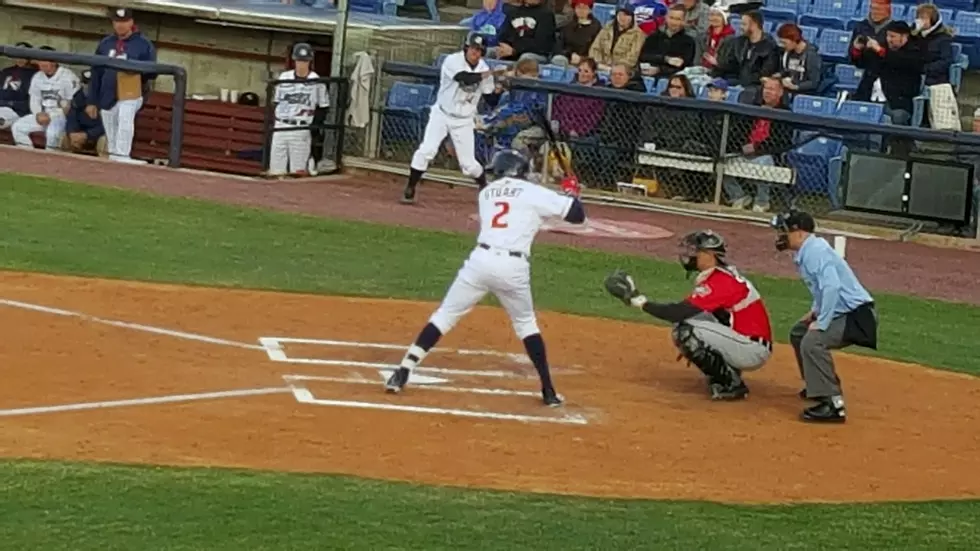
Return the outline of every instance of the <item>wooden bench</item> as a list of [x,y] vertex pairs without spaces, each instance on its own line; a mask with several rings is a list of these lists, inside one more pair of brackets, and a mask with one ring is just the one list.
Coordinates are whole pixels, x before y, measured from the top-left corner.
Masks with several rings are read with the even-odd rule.
[[[262,171],[261,155],[264,144],[264,111],[262,107],[240,105],[215,101],[188,100],[185,104],[181,163],[182,167],[252,176],[258,176]],[[143,108],[137,116],[132,157],[150,161],[166,160],[169,155],[172,125],[173,94],[155,92],[147,98]]]

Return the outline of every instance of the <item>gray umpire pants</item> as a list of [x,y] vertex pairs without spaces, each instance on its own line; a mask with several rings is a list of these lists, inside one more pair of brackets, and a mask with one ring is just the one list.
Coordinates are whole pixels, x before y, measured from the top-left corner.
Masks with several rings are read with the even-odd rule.
[[831,351],[845,348],[844,338],[847,316],[843,315],[834,319],[825,331],[809,331],[809,323],[797,322],[790,331],[790,341],[794,350],[800,373],[806,385],[807,398],[822,398],[842,395],[840,381],[836,373]]
[[692,326],[695,335],[707,346],[720,354],[728,365],[740,371],[750,371],[762,367],[770,358],[771,350],[766,346],[734,331],[729,327],[718,322],[712,314],[702,313],[685,321]]

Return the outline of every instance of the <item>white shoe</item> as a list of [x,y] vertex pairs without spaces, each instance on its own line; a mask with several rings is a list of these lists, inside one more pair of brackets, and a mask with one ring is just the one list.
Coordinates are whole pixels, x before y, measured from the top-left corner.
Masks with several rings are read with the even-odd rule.
[[763,205],[757,204],[752,207],[752,211],[758,213],[762,213],[769,212],[770,208],[769,205]]
[[745,209],[750,205],[753,200],[751,196],[746,195],[731,202],[731,207],[738,209]]
[[141,160],[135,159],[130,158],[132,157],[117,155],[110,155],[109,157],[110,161],[112,161],[127,164],[146,164],[146,162]]

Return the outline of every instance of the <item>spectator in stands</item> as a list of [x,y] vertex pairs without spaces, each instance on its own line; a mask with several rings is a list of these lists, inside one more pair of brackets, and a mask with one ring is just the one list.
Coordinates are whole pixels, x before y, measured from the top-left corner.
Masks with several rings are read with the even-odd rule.
[[[601,99],[575,95],[561,94],[554,99],[552,110],[552,119],[557,122],[558,132],[572,138],[578,138],[590,135],[595,131],[602,118],[605,102]],[[599,85],[596,62],[590,58],[584,58],[578,65],[578,71],[576,77],[576,83],[582,86],[591,87]]]
[[[657,106],[646,109],[645,142],[655,144],[657,149],[692,154],[711,154],[710,146],[704,143],[701,117],[699,111],[678,108],[674,106]],[[664,196],[680,201],[703,201],[707,190],[706,179],[686,171],[674,169],[659,169],[655,172]],[[693,86],[685,75],[676,74],[670,77],[662,96],[673,98],[692,98],[696,96]]]
[[483,0],[482,9],[476,12],[473,16],[470,22],[470,31],[484,36],[488,47],[496,47],[499,34],[507,18],[504,12],[505,0]]
[[889,0],[872,0],[869,5],[869,13],[867,18],[857,23],[851,35],[851,42],[850,59],[852,64],[865,71],[853,96],[855,100],[864,101],[872,101],[872,96],[877,89],[879,97],[883,97],[880,91],[879,75],[881,58],[865,48],[869,40],[873,39],[880,44],[886,43],[886,27],[891,23],[892,8]]
[[[644,125],[644,107],[626,100],[608,101],[598,129],[601,172],[597,176],[598,184],[607,189],[615,189],[617,182],[622,181],[632,173],[637,147],[641,139],[641,132]],[[611,67],[609,88],[622,91],[645,92],[642,82],[635,79],[631,67],[620,62]]]
[[932,4],[921,4],[916,9],[915,27],[911,34],[925,57],[924,73],[926,86],[950,83],[949,76],[950,68],[955,61],[952,48],[953,40],[953,31],[944,24],[936,6]]
[[669,76],[693,64],[696,48],[694,39],[684,31],[684,25],[685,9],[682,4],[674,4],[668,11],[665,27],[646,38],[640,53],[639,59],[642,76]]
[[575,18],[567,22],[559,31],[555,57],[553,59],[553,63],[566,66],[570,63],[577,67],[582,59],[588,57],[590,47],[603,27],[595,18],[592,13],[593,0],[572,0]]
[[777,35],[783,49],[778,72],[775,76],[780,78],[785,89],[793,93],[808,94],[816,94],[823,75],[823,64],[816,45],[807,42],[803,37],[800,27],[793,23],[785,23],[778,28]]
[[673,5],[682,5],[685,11],[685,32],[693,38],[696,38],[706,33],[709,25],[709,9],[703,0],[679,0]]
[[589,57],[595,59],[601,71],[610,71],[615,64],[624,64],[629,67],[635,67],[646,37],[642,31],[637,28],[635,24],[633,8],[629,5],[623,5],[618,10],[615,18],[600,31],[589,50]]
[[725,78],[736,83],[744,88],[743,96],[756,99],[762,78],[771,76],[778,71],[779,63],[778,47],[772,37],[763,31],[764,19],[759,11],[750,11],[742,15],[741,24],[741,35],[733,39],[725,50],[725,55],[720,60],[712,76]]
[[728,90],[729,86],[727,81],[724,79],[718,78],[711,81],[707,86],[707,98],[712,101],[723,101],[727,100]]
[[521,5],[514,8],[507,17],[500,33],[497,54],[500,59],[506,60],[533,59],[541,63],[548,63],[554,53],[556,45],[556,26],[554,12],[540,0],[523,0]]
[[692,84],[686,76],[682,75],[673,75],[670,79],[666,88],[662,94],[664,96],[674,98],[695,98],[695,93]]
[[[752,123],[741,150],[751,163],[766,166],[774,166],[781,163],[785,153],[791,149],[793,128],[786,123],[760,118]],[[757,191],[754,200],[733,177],[726,176],[723,182],[724,191],[733,208],[743,209],[754,203],[752,210],[756,212],[767,212],[770,208],[770,186],[762,178],[754,182]],[[788,110],[788,103],[782,81],[776,78],[765,78],[763,84],[760,105],[771,109]]]
[[66,122],[65,135],[61,145],[63,150],[79,153],[97,152],[99,156],[108,156],[106,139],[104,135],[104,128],[99,118],[92,118],[86,113],[87,99],[87,89],[90,84],[91,76],[91,69],[81,72],[81,85],[72,99]]
[[709,11],[708,18],[709,25],[705,32],[698,36],[696,40],[696,58],[702,67],[713,69],[718,66],[718,58],[723,54],[719,53],[723,45],[727,44],[736,31],[728,22],[728,17],[725,11],[713,6]]
[[649,35],[655,32],[663,25],[667,10],[666,0],[628,0],[621,5],[632,8],[636,21],[636,25],[645,35]]
[[[30,113],[18,119],[11,128],[15,144],[27,148],[34,148],[29,134],[43,131],[47,149],[56,149],[60,147],[66,124],[66,114],[79,85],[78,77],[68,68],[51,61],[37,61],[38,71],[32,78],[29,89]],[[53,51],[52,47],[42,46],[40,50]]]
[[[915,43],[910,42],[910,26],[903,21],[892,21],[886,28],[886,45],[879,44],[874,38],[868,39],[864,48],[880,59],[876,62],[882,96],[887,106],[886,113],[890,115],[893,125],[910,125],[913,108],[913,99],[919,94],[921,87],[921,80],[925,58]],[[879,98],[873,95],[873,101]]]
[[[538,93],[525,91],[509,91],[501,101],[497,108],[483,118],[478,128],[493,135],[497,146],[522,150],[525,155],[531,156],[537,148],[536,141],[544,141],[545,130],[535,125],[537,111],[543,111],[544,99]],[[514,73],[515,78],[537,79],[540,67],[536,59],[526,58],[516,62]]]
[[[14,65],[4,68],[0,73],[0,130],[8,129],[21,117],[28,115],[31,111],[29,93],[29,88],[33,77],[38,69],[27,59],[14,59]],[[20,48],[33,48],[28,42],[20,42],[14,45]]]

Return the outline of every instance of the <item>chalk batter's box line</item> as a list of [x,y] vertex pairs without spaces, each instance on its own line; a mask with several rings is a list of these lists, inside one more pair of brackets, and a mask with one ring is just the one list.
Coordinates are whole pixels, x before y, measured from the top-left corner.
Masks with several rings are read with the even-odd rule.
[[[558,417],[529,415],[501,412],[481,411],[453,408],[442,408],[426,406],[415,406],[401,403],[377,402],[358,400],[342,400],[317,398],[309,389],[302,384],[302,380],[320,380],[348,384],[378,384],[361,378],[316,378],[300,375],[288,375],[283,377],[292,390],[295,398],[299,403],[313,405],[355,408],[446,415],[460,417],[513,421],[530,423],[535,422],[577,425],[587,425],[588,421],[584,416],[577,414],[568,414]],[[426,390],[440,390],[448,392],[461,392],[478,393],[473,391],[478,390],[482,393],[524,395],[524,391],[513,391],[502,389],[472,389],[453,387],[425,386]],[[536,398],[538,393],[532,393]]]

